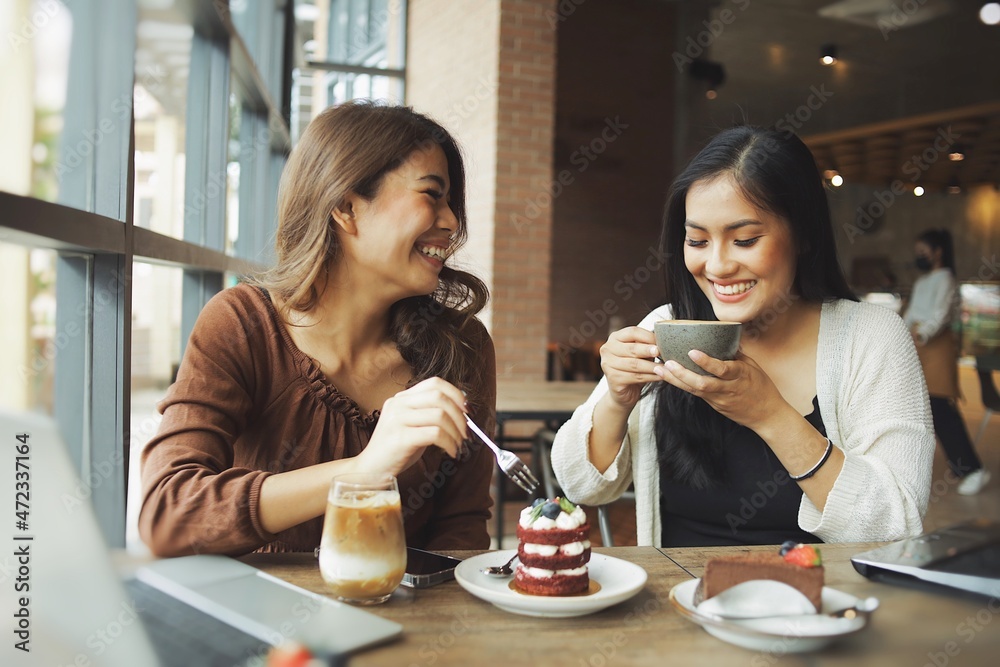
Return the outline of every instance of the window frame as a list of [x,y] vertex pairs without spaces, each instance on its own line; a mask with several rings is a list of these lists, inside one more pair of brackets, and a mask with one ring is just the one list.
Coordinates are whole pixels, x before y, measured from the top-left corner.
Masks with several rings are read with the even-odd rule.
[[[185,343],[204,304],[223,287],[226,273],[248,275],[269,265],[273,252],[267,246],[275,223],[276,189],[291,144],[288,121],[291,81],[291,62],[287,27],[293,23],[294,2],[251,1],[255,11],[241,23],[260,38],[251,51],[234,24],[226,1],[175,0],[171,10],[194,27],[187,105],[184,239],[174,238],[134,225],[134,114],[104,135],[84,162],[59,182],[59,204],[0,191],[0,235],[5,243],[57,250],[56,329],[80,331],[60,352],[55,375],[54,417],[92,502],[105,539],[112,547],[124,547],[130,449],[132,268],[134,260],[175,266],[184,269],[181,338]],[[139,0],[76,0],[67,6],[74,21],[67,108],[64,138],[78,137],[85,131],[94,131],[103,110],[124,99],[132,106]],[[242,109],[241,169],[252,176],[255,187],[240,188],[239,242],[231,255],[225,254],[225,196],[191,207],[213,170],[226,170],[230,74]],[[253,150],[242,150],[247,139]]]

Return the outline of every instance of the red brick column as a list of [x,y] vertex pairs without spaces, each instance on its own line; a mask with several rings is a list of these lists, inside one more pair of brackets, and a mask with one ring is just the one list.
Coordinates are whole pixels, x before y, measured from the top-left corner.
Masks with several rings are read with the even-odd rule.
[[407,103],[441,121],[459,140],[467,157],[470,242],[454,261],[484,279],[492,290],[491,308],[482,315],[496,343],[499,377],[511,379],[544,379],[550,315],[550,283],[556,58],[557,0],[481,0],[467,3],[450,0],[410,0],[408,12]]
[[553,145],[555,110],[556,44],[555,0],[501,0],[497,141],[496,198],[494,222],[494,278],[493,333],[497,349],[498,374],[501,378],[524,379],[545,379],[546,347],[549,334],[553,175]]

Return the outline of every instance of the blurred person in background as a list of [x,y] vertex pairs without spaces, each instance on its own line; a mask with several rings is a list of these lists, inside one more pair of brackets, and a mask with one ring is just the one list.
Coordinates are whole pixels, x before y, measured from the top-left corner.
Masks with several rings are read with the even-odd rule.
[[935,429],[952,471],[960,480],[957,491],[963,495],[976,495],[990,479],[990,473],[985,469],[976,453],[956,403],[959,396],[958,373],[959,341],[953,327],[959,322],[960,301],[954,266],[953,240],[946,229],[930,229],[921,234],[915,244],[915,265],[922,274],[915,282],[903,319],[911,331],[926,379]]

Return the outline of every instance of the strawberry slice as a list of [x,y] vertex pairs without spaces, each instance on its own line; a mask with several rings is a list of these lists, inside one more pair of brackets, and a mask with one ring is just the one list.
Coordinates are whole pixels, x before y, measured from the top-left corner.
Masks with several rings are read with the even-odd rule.
[[785,561],[803,567],[815,567],[822,564],[821,554],[819,550],[810,545],[799,544],[795,547],[787,551],[783,556]]

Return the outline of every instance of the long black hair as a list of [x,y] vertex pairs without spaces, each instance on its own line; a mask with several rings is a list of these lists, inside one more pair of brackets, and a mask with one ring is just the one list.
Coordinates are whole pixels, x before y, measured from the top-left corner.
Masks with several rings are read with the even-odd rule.
[[[663,264],[667,297],[674,319],[717,320],[711,304],[683,262],[687,195],[693,184],[729,175],[746,201],[785,220],[791,228],[797,254],[793,292],[796,299],[812,302],[840,299],[856,300],[837,261],[834,233],[826,193],[813,156],[805,144],[793,133],[750,126],[738,126],[719,133],[695,156],[670,187],[664,215],[659,251],[671,259]],[[726,477],[720,454],[736,425],[701,399],[664,382],[656,384],[656,441],[667,479],[699,489],[713,487]]]
[[950,270],[953,276],[955,275],[955,266],[952,234],[947,230],[942,228],[940,229],[928,229],[917,238],[917,242],[925,243],[932,250],[940,250],[942,266]]

